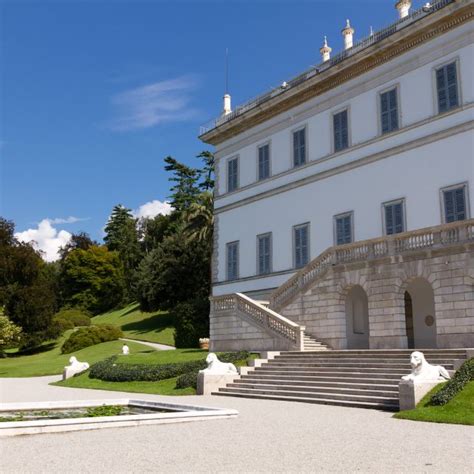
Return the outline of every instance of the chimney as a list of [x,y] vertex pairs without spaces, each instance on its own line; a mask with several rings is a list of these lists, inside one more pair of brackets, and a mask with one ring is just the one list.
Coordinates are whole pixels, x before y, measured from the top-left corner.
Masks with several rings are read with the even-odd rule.
[[348,18],[346,21],[346,27],[342,30],[342,34],[344,39],[344,49],[346,50],[353,47],[353,38],[354,30],[351,26]]
[[323,62],[325,62],[329,60],[330,58],[330,54],[332,50],[333,49],[329,47],[327,42],[327,38],[325,35],[324,39],[324,43],[323,46],[320,50],[320,54],[321,52]]
[[231,96],[227,93],[226,93],[223,98],[223,110],[222,115],[225,116],[226,116],[232,112],[231,105]]
[[398,0],[395,6],[399,13],[399,18],[402,19],[409,15],[410,7],[411,9],[412,1],[410,0]]

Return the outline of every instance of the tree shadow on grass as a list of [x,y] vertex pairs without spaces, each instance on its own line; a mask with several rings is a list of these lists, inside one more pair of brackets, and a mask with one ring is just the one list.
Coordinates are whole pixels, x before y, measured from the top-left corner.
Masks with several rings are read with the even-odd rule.
[[139,310],[140,309],[139,304],[140,303],[136,303],[136,304],[131,305],[131,307],[124,312],[120,314],[120,317],[124,317],[130,314]]
[[25,356],[34,355],[53,350],[56,346],[57,345],[57,341],[53,341],[42,345],[38,347],[27,349],[20,351],[12,353],[10,353],[6,356],[9,358],[13,358]]
[[151,331],[158,333],[168,328],[174,328],[174,320],[173,316],[166,314],[159,314],[146,319],[129,323],[120,327],[124,331],[132,331],[137,334],[144,333],[148,333]]

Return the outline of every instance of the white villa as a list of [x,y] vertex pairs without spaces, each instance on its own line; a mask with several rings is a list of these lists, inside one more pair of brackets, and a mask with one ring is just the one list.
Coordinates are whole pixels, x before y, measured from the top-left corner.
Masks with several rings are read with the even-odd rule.
[[353,40],[355,26],[348,22],[342,31],[341,53],[331,55],[336,42],[333,37],[323,42],[320,64],[241,107],[231,109],[230,96],[225,94],[223,114],[201,131],[201,140],[216,147],[215,235],[210,324],[211,350],[307,350],[321,345],[336,349],[474,348],[474,106],[474,3],[469,0],[436,0],[414,11],[410,0],[397,1],[398,19],[390,26],[360,41]]

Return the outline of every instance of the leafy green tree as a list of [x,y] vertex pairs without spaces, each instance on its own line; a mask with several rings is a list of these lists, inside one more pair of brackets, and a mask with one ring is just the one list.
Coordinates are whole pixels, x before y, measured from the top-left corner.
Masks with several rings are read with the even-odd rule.
[[158,215],[153,218],[145,218],[140,221],[139,225],[140,241],[144,252],[147,254],[152,250],[158,246],[171,231],[171,220],[169,216],[165,215]]
[[4,316],[0,310],[0,357],[4,354],[4,350],[9,348],[18,345],[21,339],[21,328],[13,323],[5,316]]
[[198,182],[200,177],[200,171],[196,169],[179,162],[170,156],[169,156],[164,159],[166,164],[165,169],[173,174],[168,180],[175,184],[172,185],[171,190],[170,202],[175,211],[173,214],[175,218],[180,217],[182,212],[188,209],[200,191]]
[[128,300],[134,299],[135,291],[134,286],[135,272],[142,257],[141,246],[139,241],[138,220],[132,215],[131,210],[121,205],[118,205],[113,208],[112,213],[105,228],[106,235],[104,241],[109,250],[118,252],[121,261],[123,265],[126,285],[126,296]]
[[207,191],[199,195],[196,199],[196,201],[191,204],[185,215],[185,232],[188,238],[188,242],[192,244],[194,242],[203,242],[212,245],[213,229],[214,218],[213,213],[213,196],[211,192]]
[[108,250],[106,246],[91,246],[88,250],[77,249],[70,252],[62,263],[61,278],[61,290],[64,301],[71,307],[79,307],[89,311],[95,315],[113,309],[124,301],[125,285],[123,267],[118,252]]
[[215,161],[214,154],[209,151],[202,151],[197,157],[203,161],[203,167],[199,171],[201,181],[199,185],[200,189],[205,192],[212,192],[214,188],[215,183],[214,179],[215,165]]
[[79,232],[71,235],[71,237],[67,244],[61,248],[59,252],[62,261],[70,251],[77,249],[87,250],[89,248],[94,245],[99,245],[97,241],[92,240],[89,235],[85,232]]

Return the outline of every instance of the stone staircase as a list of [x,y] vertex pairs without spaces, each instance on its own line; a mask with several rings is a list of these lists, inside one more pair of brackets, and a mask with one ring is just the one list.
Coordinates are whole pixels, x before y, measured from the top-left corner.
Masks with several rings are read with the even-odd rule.
[[318,341],[312,336],[305,332],[304,335],[303,341],[304,341],[303,345],[303,349],[306,353],[308,351],[315,352],[325,351],[329,350],[328,346]]
[[[283,352],[271,360],[218,391],[213,395],[263,399],[271,399],[388,410],[395,411],[399,409],[399,398],[398,385],[401,377],[411,372],[409,360],[412,350],[335,350],[327,351],[318,348],[315,352]],[[428,362],[453,370],[454,360],[467,358],[465,349],[427,349],[423,351]]]

